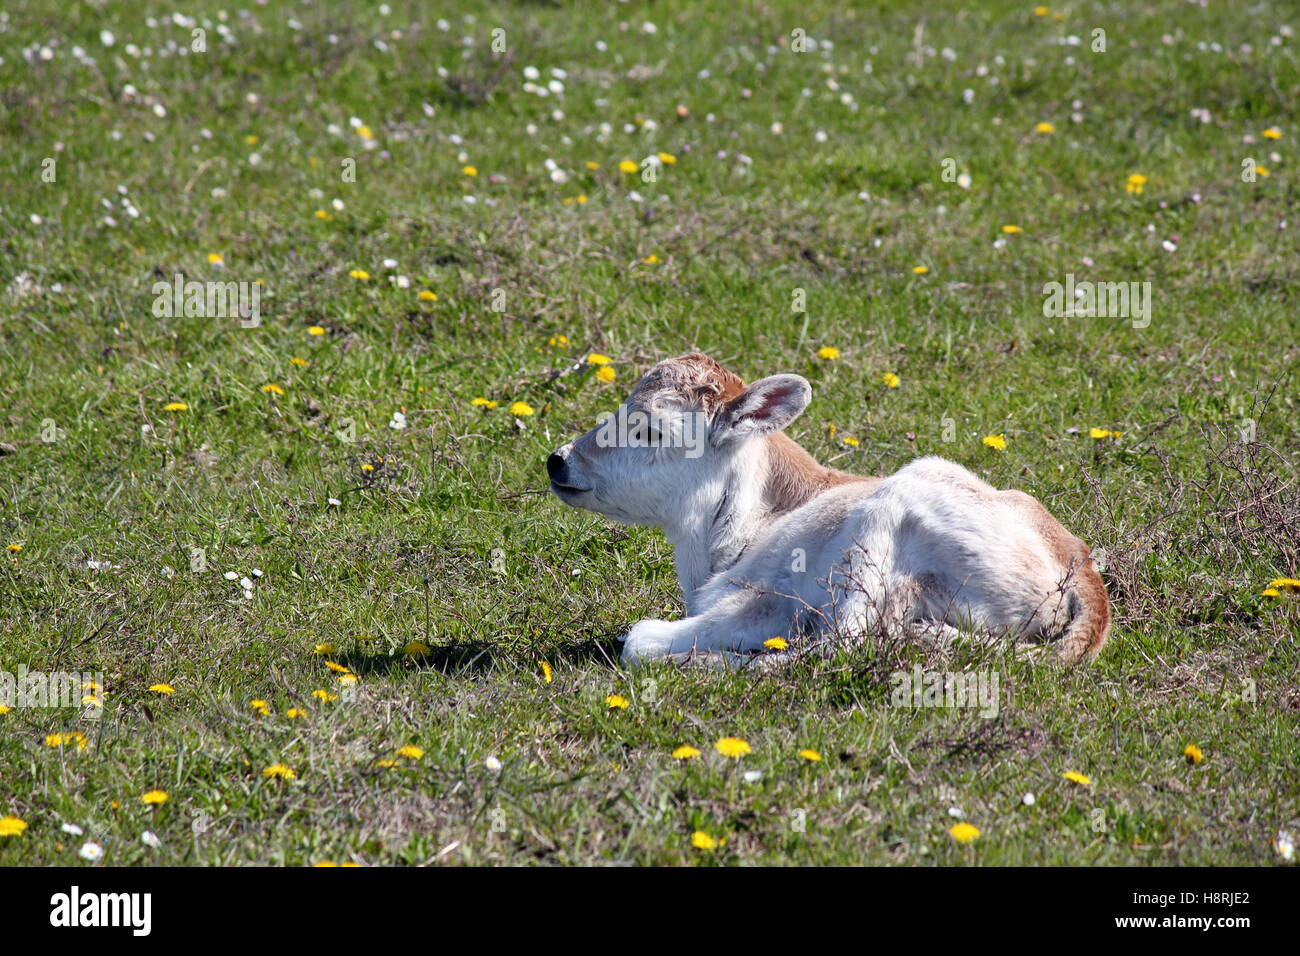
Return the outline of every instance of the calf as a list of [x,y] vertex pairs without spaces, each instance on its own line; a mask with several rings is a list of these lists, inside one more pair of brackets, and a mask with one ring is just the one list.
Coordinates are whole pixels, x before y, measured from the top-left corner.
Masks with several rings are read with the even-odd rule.
[[625,523],[661,526],[672,543],[688,616],[676,621],[643,619],[622,639],[624,664],[655,657],[718,653],[741,661],[775,637],[792,638],[811,633],[861,634],[876,627],[891,633],[944,633],[960,627],[1054,646],[1057,659],[1068,664],[1092,659],[1108,636],[1109,608],[1106,590],[1084,543],[1061,526],[1036,499],[1020,491],[998,491],[958,464],[936,457],[919,458],[888,478],[860,476],[822,466],[782,432],[811,402],[811,386],[798,374],[775,375],[747,384],[706,355],[694,353],[660,362],[643,377],[614,417],[548,456],[552,492],[564,502]]

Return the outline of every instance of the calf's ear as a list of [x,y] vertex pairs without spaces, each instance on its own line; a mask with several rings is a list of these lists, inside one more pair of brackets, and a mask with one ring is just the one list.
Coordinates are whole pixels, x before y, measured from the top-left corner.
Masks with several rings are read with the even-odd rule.
[[713,426],[714,445],[720,445],[754,436],[769,434],[784,429],[798,417],[811,401],[811,386],[803,377],[792,374],[781,374],[764,378],[753,383],[742,393],[722,407]]

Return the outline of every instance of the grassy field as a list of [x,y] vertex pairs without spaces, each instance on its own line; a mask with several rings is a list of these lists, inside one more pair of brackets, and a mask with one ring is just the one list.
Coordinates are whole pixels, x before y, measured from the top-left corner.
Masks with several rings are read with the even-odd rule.
[[[1269,582],[1300,575],[1298,327],[1297,20],[1288,4],[1105,3],[900,3],[639,3],[257,4],[227,8],[16,0],[0,16],[0,582],[0,671],[90,674],[87,706],[13,706],[0,716],[1,864],[493,863],[1271,864],[1276,835],[1300,820],[1298,596]],[[658,530],[616,527],[548,495],[545,456],[609,410],[655,360],[699,348],[748,378],[797,371],[814,383],[814,402],[790,433],[824,463],[881,474],[933,452],[1035,496],[1104,555],[1115,618],[1108,647],[1092,667],[1071,671],[986,649],[860,645],[764,674],[667,665],[619,670],[617,637],[643,617],[681,614],[670,548]],[[919,668],[996,676],[998,711],[893,705],[894,675]],[[1044,285],[1074,280],[1150,283],[1150,318],[1045,315]],[[256,284],[261,320],[167,307],[174,278]],[[752,753],[728,759],[713,744],[742,737]]]

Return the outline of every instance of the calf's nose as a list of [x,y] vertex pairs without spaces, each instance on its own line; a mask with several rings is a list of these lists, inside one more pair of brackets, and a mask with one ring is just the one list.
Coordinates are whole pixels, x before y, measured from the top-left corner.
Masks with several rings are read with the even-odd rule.
[[548,457],[547,464],[547,469],[549,477],[554,481],[561,483],[565,473],[565,459],[557,453],[553,453]]

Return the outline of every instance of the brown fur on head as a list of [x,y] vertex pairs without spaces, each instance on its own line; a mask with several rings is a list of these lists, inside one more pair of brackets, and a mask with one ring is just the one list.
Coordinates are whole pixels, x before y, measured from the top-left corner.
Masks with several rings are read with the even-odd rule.
[[721,366],[717,361],[701,353],[693,352],[678,357],[661,361],[649,370],[633,391],[631,398],[644,407],[652,407],[662,403],[702,409],[712,418],[719,409],[744,391],[745,383],[739,376]]

